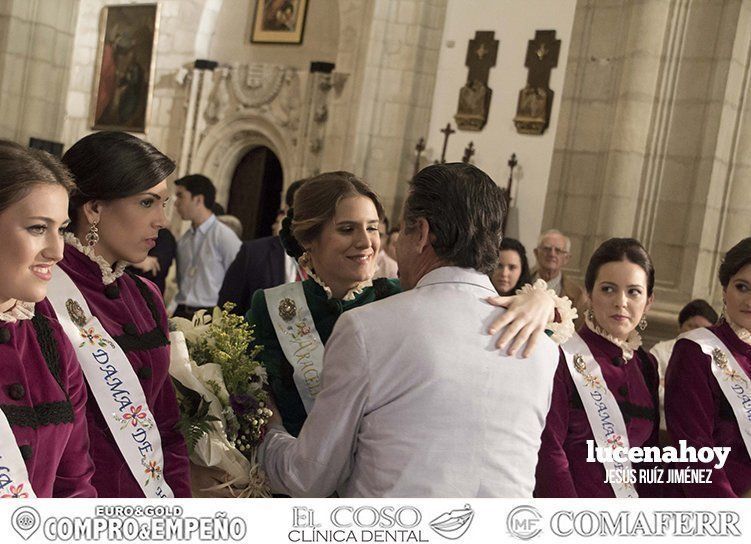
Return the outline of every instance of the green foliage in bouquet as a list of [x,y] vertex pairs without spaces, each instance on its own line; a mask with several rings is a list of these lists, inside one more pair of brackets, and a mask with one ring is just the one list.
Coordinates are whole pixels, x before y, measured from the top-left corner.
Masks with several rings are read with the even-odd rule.
[[175,386],[178,394],[178,401],[180,412],[180,418],[177,424],[178,431],[184,436],[189,452],[192,454],[198,441],[204,435],[211,431],[212,426],[212,422],[221,421],[220,418],[210,415],[209,410],[210,403],[199,393],[182,385],[178,380],[172,380]]
[[[226,303],[220,311],[217,307],[210,318],[199,312],[194,319],[192,329],[184,332],[190,357],[199,368],[212,362],[220,367],[221,373],[203,383],[218,399],[221,404],[221,412],[226,422],[225,432],[230,443],[246,456],[250,456],[253,450],[262,440],[271,411],[267,408],[268,394],[264,388],[267,383],[266,370],[256,359],[261,347],[249,348],[254,338],[252,328],[242,317],[231,313],[234,304]],[[181,419],[178,426],[192,450],[200,438],[210,430],[213,421],[219,420],[209,414],[209,402],[199,394],[187,388],[178,386],[180,397]]]

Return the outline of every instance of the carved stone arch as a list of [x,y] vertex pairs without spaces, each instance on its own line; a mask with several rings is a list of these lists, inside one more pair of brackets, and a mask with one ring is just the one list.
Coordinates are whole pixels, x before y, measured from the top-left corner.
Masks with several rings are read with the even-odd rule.
[[261,116],[237,114],[226,118],[208,131],[198,147],[193,163],[195,171],[202,172],[214,182],[217,190],[217,201],[226,206],[233,175],[238,164],[244,155],[253,148],[260,146],[268,147],[278,158],[282,167],[284,187],[291,182],[295,168],[292,147],[276,124]]

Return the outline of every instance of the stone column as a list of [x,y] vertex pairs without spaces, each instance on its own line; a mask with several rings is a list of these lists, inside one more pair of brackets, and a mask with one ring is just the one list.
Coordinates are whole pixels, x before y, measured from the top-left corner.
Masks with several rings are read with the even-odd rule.
[[[340,2],[340,29],[342,45],[337,60],[337,72],[350,75],[341,93],[332,97],[322,170],[346,168],[370,182],[383,199],[388,215],[396,215],[412,172],[414,144],[427,132],[446,5],[446,0],[380,0],[376,2]],[[357,40],[358,32],[363,37]]]
[[[572,236],[571,275],[582,277],[593,249],[610,236],[632,236],[641,240],[653,256],[657,277],[656,301],[648,334],[666,337],[674,333],[677,311],[692,298],[712,296],[718,254],[731,239],[740,239],[739,229],[749,233],[747,200],[733,195],[734,180],[744,178],[740,172],[747,152],[739,153],[745,141],[741,135],[747,130],[741,106],[748,90],[749,44],[748,5],[739,1],[683,0],[589,1],[578,4],[545,214],[545,228],[558,228]],[[734,210],[745,219],[744,226],[731,215]]]

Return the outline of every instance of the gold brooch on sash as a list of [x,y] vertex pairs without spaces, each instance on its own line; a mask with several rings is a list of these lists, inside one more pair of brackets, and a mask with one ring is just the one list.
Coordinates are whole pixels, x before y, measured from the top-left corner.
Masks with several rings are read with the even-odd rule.
[[289,298],[285,298],[280,301],[278,309],[280,317],[285,321],[289,321],[293,319],[297,314],[297,310],[295,302]]
[[726,378],[734,382],[738,382],[747,385],[747,380],[739,373],[736,370],[729,367],[729,362],[725,353],[720,348],[715,348],[712,354],[714,362],[722,371]]
[[586,365],[582,355],[580,354],[575,354],[574,357],[574,366],[575,368],[578,372],[583,374],[586,369]]
[[67,299],[65,306],[72,321],[79,327],[83,327],[87,321],[86,316],[83,310],[79,304],[75,300],[71,299]]
[[603,387],[598,377],[586,371],[586,364],[582,355],[580,354],[574,354],[574,366],[578,373],[583,374],[585,386],[590,387],[594,389],[602,389]]

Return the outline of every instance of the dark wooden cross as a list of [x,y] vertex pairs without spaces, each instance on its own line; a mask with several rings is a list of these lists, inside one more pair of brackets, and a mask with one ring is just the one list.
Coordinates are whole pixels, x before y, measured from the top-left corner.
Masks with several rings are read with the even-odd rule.
[[511,193],[513,182],[513,172],[518,163],[515,153],[512,154],[507,163],[509,167],[509,174],[506,191],[505,192],[506,208],[506,212],[504,215],[502,225],[502,231],[505,236],[506,229],[508,217],[510,212],[511,204]]
[[537,30],[534,40],[528,41],[525,62],[528,72],[526,85],[519,93],[516,116],[514,122],[518,132],[524,134],[542,134],[548,126],[555,92],[549,88],[550,77],[552,69],[557,66],[561,42],[555,38],[556,30]]
[[489,70],[496,64],[499,40],[494,39],[494,31],[476,31],[474,39],[469,40],[465,62],[468,69],[468,76],[465,84],[460,90],[457,111],[454,117],[459,130],[478,131],[486,125],[493,90],[488,87]]
[[445,157],[446,157],[447,145],[450,135],[456,132],[451,126],[451,123],[449,122],[444,129],[439,130],[444,134],[444,140],[441,157],[440,161],[436,161],[442,164],[446,162]]
[[556,30],[537,30],[534,39],[529,41],[525,60],[525,65],[528,69],[528,73],[527,82],[529,86],[534,87],[549,88],[550,77],[552,69],[557,66],[560,51],[561,41],[555,39]]
[[474,38],[469,43],[465,64],[469,69],[467,81],[479,80],[487,84],[490,69],[496,65],[497,55],[499,41],[494,39],[494,31],[477,31]]
[[472,141],[471,140],[466,148],[465,147],[464,154],[462,160],[462,162],[466,163],[470,163],[469,162],[471,158],[475,153],[475,151],[474,146]]
[[414,170],[413,175],[414,176],[418,173],[420,169],[421,155],[425,148],[425,140],[421,137],[417,143],[415,147],[416,155],[414,166]]

